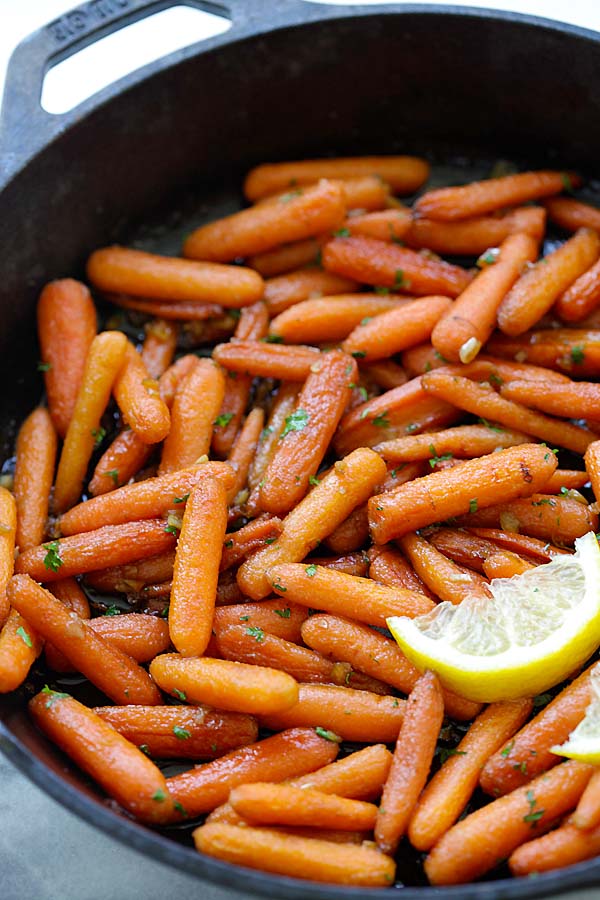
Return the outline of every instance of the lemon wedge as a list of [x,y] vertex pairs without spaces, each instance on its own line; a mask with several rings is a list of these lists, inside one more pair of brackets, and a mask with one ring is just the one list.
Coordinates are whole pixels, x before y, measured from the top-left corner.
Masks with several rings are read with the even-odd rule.
[[406,656],[421,670],[432,669],[446,688],[472,701],[491,702],[533,696],[559,683],[586,661],[600,645],[600,552],[595,534],[590,532],[575,542],[575,554],[556,557],[549,563],[508,579],[493,579],[490,586],[492,597],[488,600],[468,596],[458,607],[443,601],[430,612],[417,618],[395,617],[387,619],[388,627]]
[[600,667],[597,666],[591,673],[592,700],[586,710],[585,717],[571,733],[568,739],[564,744],[550,747],[552,753],[595,765],[600,765]]

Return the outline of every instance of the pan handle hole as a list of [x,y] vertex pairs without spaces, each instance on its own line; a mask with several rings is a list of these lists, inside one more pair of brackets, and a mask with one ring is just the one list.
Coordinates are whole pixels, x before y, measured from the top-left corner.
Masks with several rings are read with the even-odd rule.
[[231,21],[225,17],[183,5],[179,5],[157,13],[147,18],[127,26],[101,39],[53,66],[45,75],[41,98],[41,106],[50,114],[64,114],[100,90],[133,71],[170,53],[200,41],[223,33],[231,27]]

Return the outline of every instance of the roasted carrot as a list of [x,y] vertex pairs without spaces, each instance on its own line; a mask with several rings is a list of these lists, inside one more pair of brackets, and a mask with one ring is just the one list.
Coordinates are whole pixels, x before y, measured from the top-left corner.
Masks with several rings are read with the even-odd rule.
[[369,571],[369,577],[375,581],[391,587],[399,587],[424,594],[434,600],[435,596],[423,582],[402,554],[391,546],[383,547],[372,546],[369,551],[370,566]]
[[578,491],[589,483],[589,477],[585,471],[562,469],[556,469],[552,476],[544,486],[544,493],[558,493],[565,494],[565,491]]
[[71,507],[78,501],[86,472],[100,426],[100,420],[110,399],[110,392],[124,362],[127,348],[127,339],[121,332],[107,331],[95,337],[90,346],[74,408],[69,424],[59,461],[53,497],[54,510],[60,514]]
[[264,411],[260,408],[256,407],[251,410],[237,436],[228,459],[228,463],[232,468],[235,474],[235,480],[228,493],[228,500],[230,504],[235,502],[238,495],[247,485],[249,471],[262,433],[264,421]]
[[500,389],[502,396],[531,408],[553,415],[573,419],[587,419],[600,423],[600,385],[589,382],[566,382],[562,384],[553,383],[546,385],[539,383],[516,381],[511,381],[506,384],[502,385]]
[[511,873],[516,876],[533,876],[544,872],[566,867],[596,856],[600,850],[600,828],[583,831],[567,821],[558,828],[538,838],[528,841],[520,846],[509,856],[508,863]]
[[480,582],[475,574],[467,574],[424,538],[414,533],[408,533],[399,538],[398,543],[412,565],[416,573],[432,592],[443,601],[448,601],[456,605],[460,603],[467,597],[477,597],[483,600],[489,598],[489,594]]
[[176,347],[178,334],[178,326],[169,321],[157,318],[148,323],[145,327],[145,338],[141,352],[142,360],[151,378],[159,379],[172,363]]
[[419,215],[442,221],[451,221],[489,213],[499,209],[525,203],[560,193],[567,186],[577,186],[582,182],[575,174],[552,171],[530,171],[481,181],[475,181],[463,186],[441,188],[427,192],[418,199],[415,208]]
[[238,572],[238,583],[243,592],[254,599],[265,597],[270,592],[270,584],[266,572],[280,562],[298,562],[345,519],[353,509],[365,502],[375,486],[385,475],[385,465],[378,455],[366,448],[361,448],[335,464],[331,471],[320,482],[284,519],[282,531],[275,543],[259,551],[243,563]]
[[123,293],[112,293],[106,292],[103,297],[109,302],[119,307],[166,320],[185,323],[195,322],[202,324],[208,320],[218,333],[225,326],[226,333],[230,333],[234,326],[234,320],[229,316],[228,309],[214,303],[207,303],[190,300],[162,300],[142,298]]
[[152,705],[161,704],[160,693],[146,672],[128,656],[115,648],[89,627],[88,622],[69,610],[55,597],[26,575],[15,575],[9,584],[8,591],[11,604],[32,626],[43,637],[48,640],[69,659],[73,666],[116,703],[123,705],[129,704]]
[[434,529],[428,536],[428,540],[442,553],[459,564],[477,572],[483,573],[483,562],[491,555],[497,552],[500,548],[499,544],[482,536],[476,536],[469,530],[455,528],[443,527]]
[[543,202],[550,220],[561,227],[571,231],[575,231],[583,227],[594,229],[600,232],[600,210],[591,205],[569,197],[560,196],[551,198]]
[[280,598],[270,600],[233,605],[219,608],[215,611],[214,626],[217,635],[225,628],[236,625],[243,625],[247,628],[255,628],[288,641],[296,643],[301,643],[301,626],[309,614],[305,607],[287,601],[282,603]]
[[163,440],[169,432],[170,422],[169,412],[159,393],[158,382],[150,376],[141,356],[129,342],[126,351],[124,364],[114,383],[113,392],[125,423],[145,442],[149,444],[156,443]]
[[209,260],[224,262],[267,251],[281,244],[318,235],[341,224],[345,214],[346,202],[341,185],[324,180],[306,190],[291,192],[280,197],[275,202],[262,204],[212,222],[193,231],[185,241],[183,250],[184,256],[194,259]]
[[303,266],[312,264],[317,265],[320,259],[322,243],[330,236],[326,234],[316,237],[281,245],[263,253],[250,256],[247,261],[250,266],[257,271],[265,278],[276,276],[285,273]]
[[405,714],[397,740],[391,768],[384,788],[375,826],[375,839],[380,850],[393,856],[408,826],[409,820],[421,791],[425,785],[434,754],[444,714],[443,698],[437,676],[430,671],[420,677],[407,700]]
[[296,410],[286,419],[279,443],[265,471],[260,489],[258,501],[262,509],[275,514],[285,514],[302,499],[316,474],[350,397],[350,384],[357,379],[357,367],[355,361],[344,353],[334,350],[315,363],[298,397]]
[[142,821],[151,822],[160,821],[163,805],[171,805],[165,778],[156,765],[135,746],[93,711],[68,695],[45,688],[30,701],[29,710],[37,726],[46,734],[110,795],[123,807]]
[[293,727],[312,726],[320,731],[331,731],[332,735],[326,735],[330,741],[340,739],[361,742],[390,742],[396,739],[404,715],[405,701],[392,697],[349,688],[330,685],[300,684],[298,703],[284,711],[260,717],[261,724],[274,730]]
[[94,251],[88,260],[87,275],[94,286],[103,291],[129,294],[140,297],[164,301],[181,301],[218,304],[225,307],[239,308],[253,303],[260,299],[263,289],[263,280],[259,274],[249,269],[238,266],[226,266],[159,255],[117,246],[113,246]]
[[584,458],[586,471],[589,477],[595,498],[600,498],[600,439],[591,443],[587,449]]
[[253,515],[259,511],[257,505],[258,487],[270,459],[275,451],[280,436],[285,426],[285,419],[294,411],[299,390],[299,385],[287,382],[281,385],[274,398],[266,426],[262,431],[255,455],[248,474],[248,485],[251,491],[247,506]]
[[[48,514],[50,490],[53,482],[57,445],[57,438],[52,420],[47,410],[39,406],[24,421],[19,431],[16,446],[16,459],[13,488],[18,514],[16,524],[16,544],[22,552],[42,542],[45,534]],[[0,592],[2,582],[0,577]]]
[[364,324],[359,323],[343,343],[343,349],[350,354],[358,354],[368,362],[383,359],[422,342],[428,338],[436,324],[452,307],[452,303],[448,297],[436,296],[428,296],[379,314]]
[[501,214],[469,218],[463,220],[442,222],[419,216],[413,218],[411,226],[405,237],[405,242],[412,247],[423,247],[443,255],[458,256],[462,255],[473,256],[483,254],[490,248],[498,247],[509,235],[524,233],[529,235],[539,242],[543,238],[546,214],[544,209],[529,206],[507,211]]
[[325,540],[327,547],[335,553],[350,553],[364,546],[368,538],[369,529],[366,503],[353,510],[350,514]]
[[492,506],[502,500],[529,496],[543,486],[557,465],[555,456],[544,447],[532,444],[525,444],[474,460],[467,460],[457,468],[429,475],[408,483],[393,491],[372,497],[369,503],[369,516],[372,533],[377,543],[383,543],[434,522],[444,521],[448,518]]
[[93,711],[126,738],[150,756],[158,759],[175,758],[215,759],[237,748],[256,742],[258,731],[256,722],[251,716],[215,710],[208,706],[176,706],[126,707],[99,707]]
[[583,328],[554,328],[535,330],[514,338],[498,334],[493,335],[487,345],[489,352],[505,358],[516,359],[581,377],[596,378],[600,373],[600,331]]
[[360,215],[353,215],[345,220],[343,230],[348,231],[350,235],[355,235],[369,237],[383,241],[401,243],[407,234],[411,231],[412,223],[410,209],[403,207],[372,212]]
[[290,381],[304,381],[308,376],[312,366],[320,361],[320,354],[317,349],[301,346],[290,347],[251,341],[217,345],[213,352],[213,359],[229,371]]
[[369,557],[362,551],[348,553],[344,555],[316,557],[310,557],[315,564],[351,575],[362,576],[366,576],[369,568]]
[[600,824],[600,772],[596,770],[581,797],[574,813],[570,820],[577,828],[585,831],[589,831],[597,828]]
[[83,375],[88,352],[97,330],[95,307],[86,286],[72,279],[62,279],[48,283],[40,295],[37,310],[37,323],[45,385],[50,416],[59,435],[64,438],[72,416]]
[[392,360],[384,360],[377,362],[368,364],[363,366],[363,372],[380,387],[387,390],[398,387],[407,382],[408,376],[402,367]]
[[7,584],[13,573],[14,567],[18,504],[12,494],[5,487],[0,487],[0,627],[5,623],[9,613],[9,605],[6,594]]
[[[529,536],[507,531],[475,527],[468,530],[473,535],[512,551],[520,555],[524,555],[540,562],[548,562],[555,556],[571,552],[563,548],[556,547],[549,543]],[[440,536],[440,532],[433,537],[434,541]],[[557,469],[555,473],[561,471]]]
[[425,863],[426,874],[433,885],[457,884],[473,880],[493,868],[522,844],[546,827],[555,819],[575,806],[593,772],[593,767],[570,760],[558,766],[551,772],[473,812],[445,833],[432,850]]
[[265,283],[264,300],[271,316],[277,316],[296,304],[311,299],[357,291],[359,286],[356,280],[320,269],[311,268],[292,271],[278,277],[268,279]]
[[569,497],[547,495],[543,493],[534,493],[528,498],[500,504],[486,509],[481,509],[463,518],[459,518],[457,524],[468,527],[503,528],[522,531],[526,534],[557,544],[570,545],[578,538],[590,531],[596,531],[598,524],[598,517],[591,507]]
[[507,550],[499,551],[493,554],[486,559],[483,564],[483,569],[485,574],[490,580],[496,578],[510,578],[516,575],[520,575],[536,566],[528,562],[511,551]]
[[492,429],[485,425],[463,425],[437,432],[418,435],[408,435],[376,445],[374,449],[388,461],[396,463],[411,462],[417,460],[429,460],[432,466],[435,459],[450,457],[465,458],[473,458],[491,453],[500,448],[505,448],[529,442],[529,438],[523,433],[506,429]]
[[218,822],[199,827],[193,832],[196,848],[202,853],[238,865],[265,870],[276,874],[318,882],[369,887],[384,887],[394,883],[395,863],[391,858],[368,846],[345,845],[329,841],[306,838],[261,828],[239,827]]
[[568,380],[566,376],[549,370],[543,367],[515,361],[510,362],[487,355],[482,355],[470,363],[449,367],[443,371],[466,377],[475,381],[486,382],[496,387],[505,381],[518,380],[541,382],[564,383]]
[[111,567],[87,574],[85,583],[102,593],[134,593],[141,590],[148,584],[157,584],[172,579],[175,554],[175,548],[156,555],[121,566]]
[[582,273],[558,299],[555,304],[554,310],[559,317],[567,322],[579,322],[595,310],[600,303],[600,262],[597,262],[588,269]]
[[416,251],[385,242],[363,237],[342,237],[331,240],[323,247],[323,264],[326,270],[357,281],[421,295],[438,294],[455,297],[467,286],[472,277],[463,269],[445,262],[432,259]]
[[585,272],[596,262],[600,253],[600,238],[597,232],[589,229],[581,229],[561,247],[546,256],[535,266],[524,273],[504,298],[498,309],[498,325],[503,332],[511,336],[521,335],[537,323],[559,297]]
[[533,411],[522,405],[499,396],[492,388],[477,384],[469,379],[441,370],[437,370],[421,376],[421,382],[424,390],[466,411],[539,438],[553,446],[559,445],[582,455],[593,438],[592,432],[580,427]]
[[[519,277],[525,265],[536,261],[538,250],[538,242],[528,234],[516,234],[508,237],[503,241],[497,254],[487,251],[491,261],[483,263],[483,268],[436,323],[431,334],[431,343],[437,351],[450,361],[468,363],[475,358],[494,330],[497,312],[506,294]],[[488,260],[484,253],[483,259]]]
[[344,340],[364,319],[373,317],[406,304],[409,300],[381,297],[376,294],[339,294],[325,298],[311,299],[297,303],[278,315],[270,322],[270,333],[279,336],[289,343],[311,344]]
[[17,689],[25,680],[33,663],[41,651],[43,642],[31,625],[22,617],[16,609],[12,608],[0,627],[0,693],[8,693]]
[[369,211],[376,211],[384,209],[390,201],[390,187],[388,183],[377,175],[369,174],[337,181],[342,189],[347,210],[364,212]]
[[229,802],[235,811],[252,824],[306,826],[347,830],[370,830],[374,827],[377,809],[374,804],[363,801],[344,798],[309,787],[302,788],[289,785],[256,782],[251,784],[241,785],[233,789],[230,794]]

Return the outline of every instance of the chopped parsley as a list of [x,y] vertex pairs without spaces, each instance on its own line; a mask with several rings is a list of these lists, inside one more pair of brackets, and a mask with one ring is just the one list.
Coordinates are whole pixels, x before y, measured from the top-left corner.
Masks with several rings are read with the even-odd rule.
[[366,352],[364,351],[359,350],[352,352],[352,356],[357,359],[365,358],[366,356]]
[[280,196],[279,199],[279,203],[287,203],[291,200],[297,197],[302,195],[303,191],[301,189],[297,189],[289,192]]
[[279,343],[283,343],[283,337],[279,335],[275,334],[269,334],[261,340],[266,343],[273,343],[277,344]]
[[234,542],[232,539],[225,542],[224,543],[224,547],[228,549],[232,548],[234,546]]
[[508,757],[512,750],[514,746],[515,741],[513,740],[507,744],[501,752],[501,756],[505,758]]
[[259,643],[260,643],[264,640],[265,636],[263,629],[257,626],[248,626],[245,630],[246,634],[252,637]]
[[37,366],[37,370],[40,372],[46,372],[52,369],[52,364],[48,362],[39,361]]
[[479,268],[483,268],[487,266],[492,265],[498,261],[500,254],[500,248],[490,248],[477,259],[476,264]]
[[490,422],[484,418],[478,418],[478,424],[480,424],[495,432],[502,433],[504,432],[504,428]]
[[17,627],[16,633],[21,639],[28,648],[32,648],[33,644],[32,640],[30,636],[23,626]]
[[316,575],[317,571],[317,567],[315,564],[311,564],[306,567],[305,571],[308,577],[312,578]]
[[285,418],[285,424],[280,437],[282,439],[292,432],[301,431],[305,428],[309,421],[309,415],[304,409],[297,409]]
[[571,348],[570,353],[570,358],[572,363],[576,365],[583,363],[585,358],[585,351],[583,346],[579,345],[576,345]]
[[113,604],[105,608],[103,615],[106,616],[113,616],[120,615],[121,611],[117,605]]
[[172,730],[176,738],[180,740],[188,740],[191,736],[191,732],[184,728],[178,725],[174,725]]
[[151,799],[157,802],[163,802],[166,800],[166,796],[165,792],[160,789],[153,794],[153,795]]
[[318,486],[320,483],[319,479],[316,476],[313,475],[309,476],[309,484],[314,486]]
[[374,291],[376,294],[384,296],[389,294],[390,292],[389,288],[382,286],[375,286]]
[[234,413],[223,413],[216,418],[213,423],[215,427],[226,427],[230,423],[234,416]]
[[186,703],[187,699],[186,693],[176,688],[173,689],[173,694],[180,700]]
[[419,425],[416,423],[409,423],[406,427],[405,429],[406,433],[411,434],[418,430],[419,430]]
[[277,582],[274,582],[272,586],[276,590],[282,592],[282,593],[287,591],[287,588]]
[[394,288],[410,288],[412,282],[405,275],[402,269],[398,269],[395,273],[394,284]]
[[282,618],[289,619],[291,615],[291,611],[289,607],[284,609],[275,609],[274,612],[277,615]]
[[438,748],[439,752],[440,763],[443,765],[448,759],[454,756],[463,756],[467,753],[454,748]]
[[317,726],[314,731],[321,737],[331,742],[337,743],[341,743],[342,738],[330,730]]
[[527,800],[529,804],[530,811],[527,815],[523,816],[523,822],[530,823],[533,828],[537,824],[544,814],[545,810],[543,809],[535,809],[536,803],[535,795],[531,789],[526,794]]
[[438,463],[448,460],[451,460],[453,457],[451,453],[447,453],[440,456],[436,456],[436,450],[433,444],[429,445],[429,450],[432,455],[429,461],[430,468],[434,468]]
[[49,695],[46,701],[45,705],[47,709],[51,708],[53,704],[57,701],[61,699],[69,698],[71,694],[56,691],[52,689],[47,685],[45,685],[40,692]]
[[389,419],[387,417],[387,410],[384,410],[383,412],[374,418],[373,417],[372,423],[375,427],[388,428],[390,425]]
[[103,427],[99,427],[91,430],[91,434],[94,439],[94,444],[95,448],[98,448],[106,435],[106,431]]
[[111,478],[115,486],[118,486],[119,480],[119,473],[118,469],[112,469],[101,473],[105,476]]
[[346,237],[350,237],[351,233],[349,229],[345,227],[343,227],[333,232],[333,236],[336,237],[344,238]]
[[477,498],[471,498],[469,501],[469,513],[472,513],[471,514],[476,512],[478,508],[478,502]]
[[59,541],[57,540],[45,545],[47,552],[44,558],[44,565],[46,569],[57,573],[63,564],[59,554]]

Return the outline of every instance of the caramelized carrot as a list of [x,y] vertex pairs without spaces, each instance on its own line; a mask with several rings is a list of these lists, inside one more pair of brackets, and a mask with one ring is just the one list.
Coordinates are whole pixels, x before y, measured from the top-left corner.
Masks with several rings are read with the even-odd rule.
[[490,580],[496,578],[510,578],[516,575],[520,575],[534,568],[534,564],[528,562],[511,551],[505,550],[493,554],[484,561],[483,566],[484,573]]
[[526,233],[539,242],[543,238],[546,216],[545,209],[528,206],[507,211],[502,214],[469,218],[455,221],[438,221],[420,216],[413,218],[410,229],[404,239],[410,247],[424,247],[434,252],[444,255],[458,256],[462,255],[473,256],[483,254],[490,248],[498,247],[510,234]]
[[591,205],[570,197],[559,196],[551,198],[545,201],[544,205],[551,221],[563,228],[571,231],[575,231],[582,227],[594,229],[600,232],[600,211]]
[[487,346],[488,351],[504,358],[517,359],[580,377],[595,378],[600,374],[600,332],[589,329],[561,328],[533,330],[515,338],[497,334],[492,336]]
[[156,443],[163,440],[169,432],[170,422],[169,412],[159,393],[158,382],[150,376],[141,356],[130,343],[128,343],[123,367],[116,379],[113,389],[114,395],[125,422],[143,441],[149,444]]
[[43,642],[37,633],[19,613],[16,609],[11,608],[0,629],[0,694],[14,691],[25,681],[31,667],[41,651]]
[[6,589],[14,569],[15,552],[18,506],[15,498],[6,488],[0,487],[0,627],[5,623],[9,613],[9,605],[6,594]]
[[107,292],[103,295],[107,301],[119,307],[146,314],[158,318],[180,322],[195,322],[202,323],[208,320],[214,320],[215,325],[220,322],[228,325],[227,331],[231,331],[233,327],[233,320],[228,317],[226,309],[215,303],[205,303],[192,300],[161,300],[141,298],[122,293],[111,293]]
[[370,830],[374,827],[377,809],[374,804],[363,801],[344,798],[309,787],[301,788],[286,784],[256,783],[241,785],[231,790],[229,802],[235,811],[252,824],[306,826],[347,830]]
[[16,545],[23,551],[42,542],[45,534],[48,513],[50,490],[53,482],[57,445],[56,433],[49,412],[42,407],[38,407],[24,421],[19,431],[16,446],[16,459],[13,488],[18,513],[16,525]]
[[294,411],[299,390],[299,385],[287,382],[281,385],[275,395],[266,427],[262,431],[255,455],[248,474],[248,485],[251,491],[248,503],[250,514],[256,514],[258,511],[256,502],[259,484],[263,477],[266,467],[274,452],[285,425],[285,419]]
[[274,318],[270,325],[270,333],[281,337],[288,343],[311,344],[344,340],[364,319],[376,316],[409,302],[402,299],[393,299],[372,294],[342,294],[322,298],[305,300],[292,306]]
[[353,510],[350,514],[325,540],[327,547],[335,553],[350,553],[364,546],[369,537],[369,527],[366,503]]
[[[520,555],[525,555],[541,562],[549,562],[554,556],[566,554],[571,551],[554,546],[549,543],[526,535],[500,530],[474,527],[468,530],[473,535],[512,551]],[[440,531],[433,539],[439,538]],[[555,473],[562,471],[557,469]]]
[[526,534],[557,544],[572,545],[577,538],[597,529],[598,517],[589,506],[567,496],[559,497],[542,493],[535,493],[527,498],[501,504],[475,512],[467,517],[458,520],[458,524],[469,527],[497,528],[498,526],[521,530]]
[[177,343],[178,331],[178,326],[169,321],[162,319],[154,319],[145,326],[145,338],[141,353],[142,360],[151,378],[159,379],[172,363]]
[[301,643],[301,626],[309,614],[306,608],[297,604],[276,599],[232,605],[215,610],[214,625],[215,632],[219,635],[221,631],[231,626],[243,625],[247,628],[258,629],[259,638],[261,631],[278,637],[288,642]]
[[343,349],[350,354],[358,354],[368,362],[384,359],[427,339],[440,318],[449,312],[452,304],[449,298],[440,296],[428,296],[379,314],[364,324],[359,323],[343,343]]
[[398,543],[412,565],[416,573],[432,592],[443,601],[448,601],[454,604],[459,604],[467,597],[478,597],[482,600],[488,599],[490,595],[485,586],[481,584],[476,575],[465,572],[424,538],[414,533],[408,533],[399,538]]
[[311,299],[357,291],[359,286],[356,280],[320,269],[311,268],[292,271],[278,277],[268,279],[265,283],[264,300],[271,316],[276,316],[298,303]]
[[217,345],[213,352],[213,359],[229,371],[289,381],[304,381],[308,376],[312,366],[320,361],[320,354],[317,349],[303,346],[290,347],[251,341]]
[[402,243],[406,235],[410,232],[412,225],[411,214],[409,208],[395,208],[372,212],[361,215],[353,215],[345,220],[344,227],[351,235],[368,237],[389,242]]
[[485,425],[463,425],[441,431],[419,435],[408,435],[376,445],[374,449],[388,461],[396,463],[402,463],[428,459],[431,465],[435,459],[449,456],[460,458],[473,458],[491,453],[500,448],[505,448],[529,442],[529,438],[523,433],[506,429],[492,429]]
[[369,577],[375,581],[391,587],[399,587],[425,594],[432,599],[436,600],[435,596],[423,582],[399,551],[389,546],[385,547],[372,546],[369,551],[370,564],[369,571]]
[[228,503],[234,503],[239,494],[247,484],[249,471],[262,433],[264,421],[264,411],[256,406],[248,415],[234,443],[227,462],[235,472],[235,480],[228,493]]
[[600,385],[589,382],[566,382],[562,384],[547,384],[518,381],[511,381],[501,386],[500,393],[508,399],[552,415],[573,419],[588,419],[596,422],[600,422]]
[[545,835],[528,841],[520,846],[509,856],[508,863],[511,873],[516,876],[533,876],[544,872],[567,867],[596,856],[600,851],[600,828],[583,831],[567,821],[558,828]]
[[597,828],[600,824],[600,772],[596,770],[581,797],[574,813],[570,821],[579,829],[587,831]]
[[579,322],[595,310],[600,303],[600,262],[596,262],[573,282],[569,288],[559,297],[554,306],[554,310],[559,317],[567,322]]
[[257,271],[265,278],[273,277],[310,264],[318,265],[320,259],[322,242],[329,236],[325,235],[281,245],[263,253],[250,256],[247,261],[250,266]]

